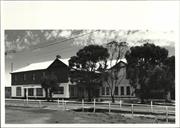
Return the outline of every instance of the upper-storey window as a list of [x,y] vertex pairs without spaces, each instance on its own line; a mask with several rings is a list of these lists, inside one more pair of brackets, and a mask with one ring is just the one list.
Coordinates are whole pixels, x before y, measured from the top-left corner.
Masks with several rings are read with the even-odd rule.
[[36,78],[35,74],[32,74],[32,80],[35,80]]
[[17,81],[17,75],[14,75],[14,81]]
[[45,77],[46,75],[45,71],[44,73],[43,71],[42,76]]
[[26,78],[26,74],[23,74],[23,79],[25,82]]

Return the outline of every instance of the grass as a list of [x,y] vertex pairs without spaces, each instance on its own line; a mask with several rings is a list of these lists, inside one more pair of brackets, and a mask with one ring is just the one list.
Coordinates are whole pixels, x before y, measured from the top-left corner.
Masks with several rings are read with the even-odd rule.
[[115,123],[119,124],[128,123],[166,123],[166,122],[162,120],[158,120],[158,121],[152,118],[140,116],[138,117],[134,117],[132,118],[130,114],[113,113],[101,112],[94,113],[92,112],[78,112],[72,111],[52,110],[48,110],[41,108],[20,107],[7,106],[6,107],[6,115],[5,120],[7,124],[36,124],[40,123],[47,124],[54,124],[58,123],[60,124],[67,123],[65,124],[74,123],[80,124],[85,123],[93,123],[95,124],[100,123],[98,124],[105,123]]

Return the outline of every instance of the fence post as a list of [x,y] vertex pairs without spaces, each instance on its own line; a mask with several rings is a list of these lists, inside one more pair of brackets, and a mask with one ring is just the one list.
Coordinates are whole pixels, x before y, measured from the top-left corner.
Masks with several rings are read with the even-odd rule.
[[92,112],[96,112],[95,111],[96,107],[95,109],[96,100],[94,98],[94,111]]
[[151,100],[151,113],[153,113],[153,102]]
[[64,105],[64,99],[62,99],[62,105]]
[[134,112],[134,108],[133,104],[131,104],[131,108],[132,116],[133,117]]
[[39,100],[39,108],[41,108],[41,100]]
[[166,106],[166,121],[168,124],[168,106]]
[[64,101],[64,108],[66,111],[66,101]]
[[28,96],[26,99],[27,104],[28,106]]
[[109,114],[111,111],[111,103],[109,101]]
[[26,103],[26,102],[25,98],[24,101],[24,107]]
[[82,99],[82,110],[84,113],[84,99]]
[[122,106],[122,101],[120,99],[119,105],[120,103],[120,109]]
[[59,108],[59,98],[57,101],[58,104],[57,104]]

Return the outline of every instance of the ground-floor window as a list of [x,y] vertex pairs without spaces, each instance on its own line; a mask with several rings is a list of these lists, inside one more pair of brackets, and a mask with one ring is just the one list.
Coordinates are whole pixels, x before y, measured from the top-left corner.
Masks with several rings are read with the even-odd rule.
[[21,96],[21,87],[16,87],[16,96]]
[[39,96],[43,96],[43,89],[41,88],[36,88],[36,95]]
[[126,94],[129,95],[130,95],[130,87],[128,85],[126,89]]
[[60,87],[57,89],[58,90],[53,93],[55,94],[64,94],[64,87]]
[[119,91],[118,92],[118,87],[115,87],[115,91],[114,94],[117,95],[118,95]]
[[28,88],[28,96],[34,96],[34,88]]
[[124,87],[121,87],[121,95],[124,95]]
[[109,87],[106,87],[106,95],[109,95]]
[[101,94],[104,95],[105,95],[105,87],[102,87],[102,91]]

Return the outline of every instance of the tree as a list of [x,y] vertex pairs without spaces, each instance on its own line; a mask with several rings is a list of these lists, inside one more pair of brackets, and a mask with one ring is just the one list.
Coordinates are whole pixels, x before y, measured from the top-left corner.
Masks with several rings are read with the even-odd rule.
[[125,74],[124,65],[121,65],[120,62],[121,60],[124,56],[128,47],[127,48],[127,43],[125,42],[119,42],[113,41],[107,44],[107,48],[109,52],[110,56],[108,59],[111,69],[106,69],[103,74],[103,80],[105,84],[109,87],[110,91],[111,99],[114,104],[115,101],[114,97],[115,95],[115,87],[119,85],[125,77]]
[[174,79],[173,75],[169,72],[169,67],[166,66],[168,65],[163,65],[163,64],[159,66],[156,66],[152,71],[152,73],[151,73],[147,83],[149,84],[147,85],[149,89],[148,90],[148,91],[150,95],[150,96],[154,94],[152,93],[150,93],[154,90],[163,90],[165,98],[166,98],[166,101],[169,101],[171,98],[170,92],[174,89]]
[[71,80],[77,83],[85,86],[86,84],[88,88],[88,99],[91,100],[94,94],[93,93],[95,90],[96,85],[98,84],[97,81],[99,72],[104,68],[105,68],[105,62],[108,57],[109,57],[108,50],[105,48],[101,46],[97,45],[88,45],[90,46],[85,46],[84,48],[79,50],[76,55],[77,56],[72,56],[69,61],[69,65],[71,69],[72,68],[76,69],[77,72],[79,72],[78,75],[71,75]]
[[128,78],[130,83],[135,89],[136,94],[140,97],[142,103],[144,100],[147,96],[149,90],[148,89],[147,83],[151,73],[154,68],[158,65],[160,66],[167,58],[168,54],[168,51],[164,48],[162,48],[153,44],[151,44],[147,43],[142,46],[138,46],[132,47],[129,49],[131,50],[126,53],[125,57],[128,63],[126,73],[127,71],[127,78]]
[[54,91],[56,91],[59,87],[57,77],[53,74],[55,73],[50,73],[50,75],[43,77],[41,82],[41,86],[45,91],[45,93],[47,101],[52,100],[53,101],[52,95]]

